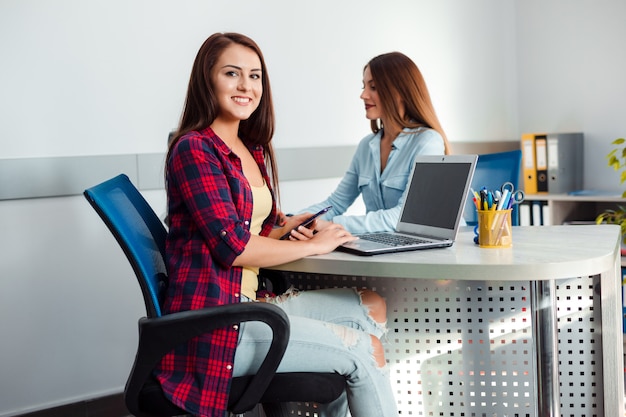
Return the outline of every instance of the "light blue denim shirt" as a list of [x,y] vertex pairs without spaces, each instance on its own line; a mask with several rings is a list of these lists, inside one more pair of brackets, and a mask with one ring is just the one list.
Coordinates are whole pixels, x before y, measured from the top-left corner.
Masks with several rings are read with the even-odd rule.
[[[381,174],[381,163],[380,144],[383,133],[370,134],[361,140],[346,173],[333,193],[325,200],[300,211],[314,213],[331,204],[333,208],[321,218],[343,225],[351,233],[390,231],[395,229],[400,213],[405,191],[416,155],[444,155],[444,143],[440,134],[435,130],[424,128],[417,129],[406,129],[395,139],[385,170]],[[343,215],[346,211],[361,194],[366,210],[366,215]]]

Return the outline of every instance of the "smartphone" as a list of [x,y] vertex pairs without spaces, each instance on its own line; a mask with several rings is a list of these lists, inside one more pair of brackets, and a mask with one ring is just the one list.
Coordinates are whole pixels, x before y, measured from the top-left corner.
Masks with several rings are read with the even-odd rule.
[[[318,212],[299,224],[296,228],[292,229],[293,231],[301,226],[307,227],[318,217],[329,211],[332,207],[333,206],[328,206]],[[282,240],[288,239],[291,234],[291,231],[290,231],[279,238]]]

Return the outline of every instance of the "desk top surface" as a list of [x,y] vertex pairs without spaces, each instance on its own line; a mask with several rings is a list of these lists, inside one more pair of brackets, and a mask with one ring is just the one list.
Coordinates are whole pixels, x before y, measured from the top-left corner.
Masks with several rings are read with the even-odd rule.
[[513,228],[513,247],[503,249],[481,248],[473,242],[473,229],[466,227],[461,229],[453,246],[448,248],[423,250],[371,256],[359,256],[338,252],[310,257],[271,268],[275,270],[355,276],[369,276],[402,278],[512,281],[557,279],[598,274],[607,271],[614,272],[620,261],[620,226],[608,225],[576,225],[572,226],[534,226]]

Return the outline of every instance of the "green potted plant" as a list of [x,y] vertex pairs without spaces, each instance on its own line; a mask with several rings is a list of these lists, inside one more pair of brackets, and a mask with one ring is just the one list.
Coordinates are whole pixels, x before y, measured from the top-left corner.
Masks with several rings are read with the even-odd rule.
[[[608,166],[620,172],[620,184],[626,182],[626,138],[617,138],[612,143],[615,147],[606,155]],[[622,236],[622,242],[626,245],[626,208],[618,204],[617,209],[608,209],[596,217],[596,223],[599,224],[604,223],[620,225]],[[621,194],[622,198],[626,198],[626,190]]]

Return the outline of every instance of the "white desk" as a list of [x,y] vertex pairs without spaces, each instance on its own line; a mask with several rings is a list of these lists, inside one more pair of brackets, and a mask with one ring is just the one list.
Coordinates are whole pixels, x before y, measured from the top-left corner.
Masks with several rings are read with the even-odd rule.
[[[439,380],[436,395],[428,386],[428,376],[437,374],[437,361],[422,360],[415,385],[404,398],[399,399],[400,409],[411,415],[439,415],[453,404],[456,411],[449,415],[482,415],[475,410],[496,410],[496,406],[503,407],[502,415],[549,417],[560,416],[560,403],[572,402],[572,408],[579,408],[578,398],[563,398],[565,382],[572,386],[571,378],[583,380],[582,385],[588,388],[584,381],[590,374],[601,373],[600,382],[604,390],[583,401],[594,406],[580,412],[586,416],[597,415],[598,401],[605,417],[624,416],[624,383],[619,226],[586,226],[515,227],[513,231],[513,247],[509,249],[483,249],[474,244],[472,231],[466,228],[461,231],[454,246],[450,248],[363,257],[337,252],[326,255],[310,257],[271,269],[289,272],[299,288],[308,283],[310,288],[333,285],[358,286],[363,282],[359,277],[376,277],[374,281],[366,281],[364,286],[375,286],[387,299],[390,325],[398,336],[395,350],[388,351],[388,357],[396,355],[399,369],[412,350],[417,333],[434,333],[448,339],[448,363],[452,351],[457,351],[462,370],[451,372],[445,380],[451,388],[460,377],[464,386],[461,396],[475,397],[445,401],[448,387]],[[566,357],[566,348],[574,359],[579,355],[576,350],[581,339],[574,336],[569,347],[566,340],[558,342],[559,330],[569,326],[565,321],[583,321],[583,308],[578,308],[579,312],[561,313],[564,322],[559,326],[556,309],[585,288],[582,284],[556,302],[558,282],[570,289],[574,277],[596,278],[598,285],[589,286],[591,299],[596,292],[596,302],[586,310],[597,316],[591,319],[593,327],[599,326],[590,345],[592,370],[582,377],[574,376],[577,363],[559,364],[559,357]],[[488,345],[488,357],[492,364],[477,372],[491,374],[500,385],[508,386],[507,378],[514,374],[518,379],[512,382],[532,385],[518,399],[518,388],[512,393],[496,390],[467,388],[477,382],[486,386],[495,384],[479,376],[468,363],[475,361],[466,353],[479,343]],[[506,298],[515,299],[516,306],[510,308],[519,318],[506,319],[507,323],[532,322],[532,336],[498,341],[493,328],[505,320],[488,316],[498,303],[498,290],[500,294],[500,314],[509,315]],[[519,366],[516,360],[500,366],[494,358],[508,345],[514,351],[525,343],[535,347],[529,354],[535,364],[529,376],[527,370],[511,370]],[[455,330],[448,325],[451,315],[458,323],[466,313],[475,318],[469,322],[490,322],[477,330]],[[413,329],[411,321],[418,322],[422,312],[427,315],[436,309],[441,318],[430,319],[425,331]],[[425,403],[419,396],[440,396],[429,407],[440,407],[434,412],[424,412]],[[454,306],[464,304],[464,309],[444,307],[444,298]],[[521,325],[509,333],[524,333]],[[328,276],[339,277],[335,282],[325,282]],[[418,287],[418,282],[426,282],[430,287]],[[584,324],[576,332],[584,332],[588,326]],[[446,287],[450,282],[454,283],[456,290]],[[475,335],[490,332],[489,337]],[[601,365],[594,361],[601,356]],[[502,342],[502,348],[493,346]]]

